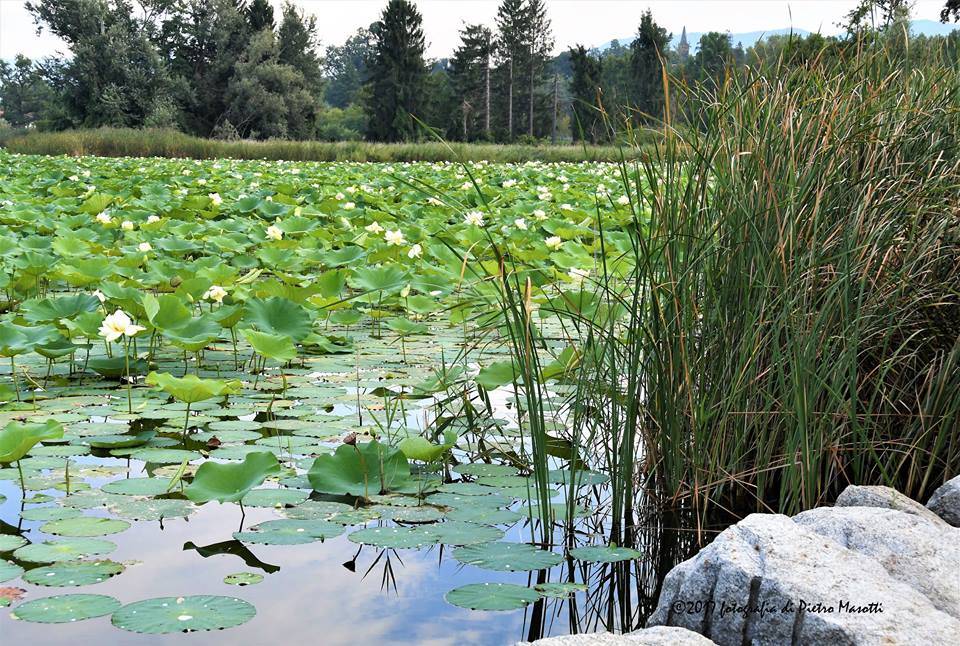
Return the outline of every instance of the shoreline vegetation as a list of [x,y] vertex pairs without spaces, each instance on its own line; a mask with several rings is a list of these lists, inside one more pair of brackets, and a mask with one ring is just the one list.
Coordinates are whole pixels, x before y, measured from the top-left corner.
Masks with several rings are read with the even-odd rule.
[[557,162],[619,162],[624,155],[627,159],[635,158],[651,147],[658,133],[638,133],[649,144],[639,147],[627,147],[591,145],[539,145],[445,142],[419,142],[389,143],[354,141],[326,142],[322,141],[254,140],[227,141],[197,137],[168,129],[104,128],[15,134],[0,143],[8,151],[21,154],[120,157],[149,157],[211,159],[222,158],[279,161],[316,161],[394,162],[413,161],[434,162],[487,161],[495,163],[520,163],[530,161]]

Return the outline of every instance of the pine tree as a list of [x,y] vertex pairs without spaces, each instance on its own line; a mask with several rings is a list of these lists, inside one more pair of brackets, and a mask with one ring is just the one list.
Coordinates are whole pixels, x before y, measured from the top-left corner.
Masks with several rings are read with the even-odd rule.
[[496,20],[498,34],[496,49],[502,76],[504,76],[506,111],[506,138],[511,141],[515,135],[515,112],[517,88],[517,76],[526,58],[526,43],[528,14],[523,0],[503,0],[498,9]]
[[536,97],[536,87],[543,82],[543,73],[546,61],[554,45],[550,21],[546,14],[545,0],[528,0],[527,13],[529,53],[528,70],[529,77],[528,116],[528,135],[532,137],[535,135],[534,126],[534,120]]
[[651,118],[656,120],[662,116],[664,105],[663,70],[661,60],[665,60],[671,35],[654,21],[651,13],[648,9],[642,16],[637,36],[631,45],[631,69],[634,86],[634,106],[637,111],[638,121],[646,121]]
[[371,56],[367,65],[369,77],[367,84],[368,92],[366,107],[369,123],[368,137],[381,141],[397,141],[414,138],[418,129],[414,117],[421,106],[426,70],[424,59],[425,41],[422,29],[422,16],[410,0],[389,0],[378,22],[372,26],[373,46]]
[[591,55],[581,44],[570,50],[570,57],[573,73],[571,84],[572,104],[572,118],[571,128],[574,141],[585,140],[595,144],[600,134],[601,119],[597,104],[602,72],[602,60]]
[[316,29],[316,17],[312,15],[308,17],[291,2],[286,2],[283,7],[281,24],[277,32],[277,40],[279,48],[279,62],[290,66],[297,70],[307,82],[315,96],[319,96],[321,87],[321,67],[319,59],[316,53],[317,43],[315,35]]
[[481,130],[488,138],[490,133],[490,66],[493,53],[493,36],[490,29],[481,25],[467,25],[461,32],[461,43],[451,59],[450,75],[453,88],[461,98],[462,135],[465,140],[474,139]]
[[273,30],[275,27],[275,20],[273,7],[268,0],[252,0],[246,11],[247,19],[251,29],[255,33],[266,29]]

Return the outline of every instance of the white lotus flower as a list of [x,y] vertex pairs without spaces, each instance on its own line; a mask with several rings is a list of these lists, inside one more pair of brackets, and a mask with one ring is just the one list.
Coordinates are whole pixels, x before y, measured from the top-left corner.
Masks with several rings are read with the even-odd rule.
[[422,246],[419,244],[414,244],[410,249],[407,254],[410,259],[421,257],[422,253]]
[[138,250],[141,252],[148,252],[152,250],[152,247],[149,242],[141,242],[138,246]]
[[405,285],[403,289],[401,290],[400,295],[402,298],[406,298],[410,295],[411,288],[409,284]]
[[106,296],[98,289],[94,291],[92,295],[98,299],[101,304],[105,302],[106,298]]
[[161,219],[159,216],[155,215],[149,215],[146,222],[148,224],[152,224],[160,221]]
[[223,200],[219,193],[214,192],[209,194],[208,193],[208,197],[211,201],[214,206],[219,206],[222,204]]
[[109,342],[114,342],[122,336],[132,337],[146,328],[134,324],[128,315],[118,308],[114,313],[105,317],[99,330],[99,335]]
[[629,197],[627,195],[623,195],[618,198],[617,203],[621,205],[627,205],[631,202],[630,201]]
[[398,246],[404,244],[405,240],[403,234],[400,230],[391,231],[387,230],[385,233],[385,240],[389,246]]
[[375,221],[363,228],[367,231],[376,234],[382,233],[385,229],[377,222]]
[[505,188],[510,188],[516,185],[517,181],[514,179],[508,179],[503,182],[502,185]]
[[268,239],[277,240],[277,241],[282,240],[283,236],[283,232],[280,228],[275,225],[270,225],[266,230],[266,235]]
[[343,210],[352,210],[356,208],[356,206],[354,202],[347,202],[342,205]]
[[197,184],[202,186],[205,185],[206,185],[207,181],[206,179],[202,178],[201,178],[197,180]]
[[107,211],[103,211],[96,216],[96,221],[104,225],[111,224],[112,218]]
[[134,230],[134,226],[133,222],[128,220],[124,220],[121,224],[121,228],[125,231],[130,231]]
[[484,217],[482,212],[478,211],[469,211],[465,216],[465,222],[467,225],[471,225],[480,227],[484,226]]
[[228,292],[222,287],[218,285],[212,285],[203,295],[203,299],[213,301],[219,304],[221,303]]
[[73,182],[79,181],[79,177],[77,175],[73,175],[68,178],[68,179]]
[[559,206],[560,210],[566,211],[570,211],[574,210],[574,207],[568,203],[564,203]]
[[515,227],[520,230],[528,230],[528,226],[524,218],[516,218],[514,222]]
[[577,268],[573,268],[567,273],[571,281],[576,284],[581,284],[588,275],[589,277],[589,271],[584,270]]
[[533,212],[533,216],[538,220],[542,221],[547,219],[547,215],[545,211],[541,209],[535,209]]
[[558,236],[550,236],[545,241],[545,245],[549,248],[553,250],[559,250],[562,245],[562,239]]
[[341,201],[345,199],[345,195],[341,192],[339,192],[335,195],[335,199],[339,201]]

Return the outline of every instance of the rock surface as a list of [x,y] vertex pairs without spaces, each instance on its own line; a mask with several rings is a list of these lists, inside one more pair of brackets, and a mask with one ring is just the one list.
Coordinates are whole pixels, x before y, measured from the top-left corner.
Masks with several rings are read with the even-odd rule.
[[949,524],[955,527],[960,527],[960,476],[957,476],[945,483],[934,492],[927,504],[927,508],[933,512],[939,517]]
[[848,549],[876,560],[893,577],[921,593],[938,609],[960,619],[960,530],[940,523],[933,523],[917,515],[896,510],[871,507],[842,507],[838,508],[820,508],[801,513],[793,518],[796,523],[832,540]]
[[875,507],[893,509],[917,515],[926,518],[932,522],[944,522],[939,516],[922,505],[894,489],[883,486],[870,486],[848,485],[836,500],[836,507]]
[[534,642],[518,642],[516,646],[530,646],[534,644],[538,646],[710,646],[715,643],[697,633],[681,628],[675,627],[659,626],[640,630],[627,634],[598,633],[562,636],[542,639]]
[[960,629],[960,621],[936,608],[924,594],[890,575],[880,563],[781,515],[754,514],[724,531],[695,557],[675,567],[665,579],[657,608],[647,626],[668,625],[683,627],[705,635],[721,646],[749,644],[953,644]]

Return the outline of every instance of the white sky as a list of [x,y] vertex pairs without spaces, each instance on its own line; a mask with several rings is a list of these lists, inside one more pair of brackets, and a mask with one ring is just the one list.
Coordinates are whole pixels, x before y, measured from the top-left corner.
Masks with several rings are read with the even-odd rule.
[[[558,52],[576,43],[594,47],[614,38],[622,38],[634,32],[644,10],[651,9],[657,22],[676,34],[685,26],[691,32],[720,31],[742,32],[792,27],[827,33],[837,33],[836,23],[856,4],[856,0],[621,0],[546,0]],[[458,31],[465,22],[492,24],[499,2],[495,0],[415,0],[422,13],[430,58],[448,56],[459,43]],[[296,4],[318,17],[319,36],[323,46],[341,43],[358,28],[376,21],[386,0],[294,0]],[[23,0],[0,0],[0,58],[11,59],[19,52],[35,59],[65,50],[63,43],[46,32],[38,36]],[[945,0],[917,0],[912,11],[913,18],[936,20]],[[283,0],[271,0],[277,9],[277,16]]]

